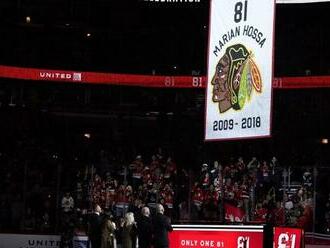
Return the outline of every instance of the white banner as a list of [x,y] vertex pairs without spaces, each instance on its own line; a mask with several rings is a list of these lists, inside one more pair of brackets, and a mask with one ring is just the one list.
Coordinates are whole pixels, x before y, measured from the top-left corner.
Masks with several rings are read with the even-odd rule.
[[56,235],[34,235],[12,234],[0,234],[0,248],[59,248],[60,246],[60,236]]
[[330,0],[276,0],[276,3],[279,4],[289,4],[304,3],[313,3],[326,2],[330,2]]
[[275,0],[212,0],[211,4],[209,37],[206,106],[205,140],[213,140],[234,139],[270,136],[272,80],[273,74],[273,36]]

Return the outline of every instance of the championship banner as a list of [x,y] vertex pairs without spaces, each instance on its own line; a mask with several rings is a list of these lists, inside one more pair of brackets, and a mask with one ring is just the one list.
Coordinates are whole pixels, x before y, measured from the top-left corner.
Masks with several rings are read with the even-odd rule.
[[173,225],[173,231],[169,235],[169,239],[170,243],[169,247],[182,248],[203,248],[207,247],[220,248],[264,248],[264,233],[263,226],[222,226],[200,225]]
[[273,70],[273,39],[275,0],[211,0],[210,19],[206,99],[205,141],[216,140],[262,137],[270,136],[271,122],[271,105]]

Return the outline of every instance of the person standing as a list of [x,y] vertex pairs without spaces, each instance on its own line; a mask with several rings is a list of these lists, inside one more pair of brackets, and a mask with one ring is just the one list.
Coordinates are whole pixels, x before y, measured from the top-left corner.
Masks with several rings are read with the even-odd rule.
[[100,248],[101,246],[101,233],[102,217],[101,215],[102,211],[101,207],[97,204],[94,209],[94,211],[91,215],[89,219],[88,228],[88,235],[91,242],[92,248]]
[[164,208],[161,204],[157,204],[156,207],[156,214],[153,221],[154,237],[154,248],[168,248],[169,246],[168,232],[170,232],[173,230],[168,217],[164,215]]
[[111,213],[106,213],[105,215],[105,219],[104,219],[101,230],[102,234],[101,239],[101,248],[114,248],[116,224],[112,221],[112,217]]
[[151,247],[152,239],[152,222],[150,216],[150,209],[147,207],[143,207],[141,211],[142,216],[138,219],[137,224],[138,240],[139,248],[149,248]]
[[137,230],[136,221],[135,223],[134,214],[131,212],[127,212],[129,213],[126,213],[122,231],[122,248],[134,248],[136,244]]
[[71,192],[66,192],[61,201],[62,214],[61,217],[61,227],[62,231],[66,231],[67,227],[68,223],[69,225],[69,220],[70,220],[73,214],[74,206],[74,200],[70,193]]
[[68,215],[72,215],[74,208],[74,200],[70,193],[71,192],[66,192],[61,201],[61,205],[63,213],[68,216]]
[[124,218],[119,218],[117,222],[117,227],[115,232],[116,242],[116,247],[118,248],[122,248],[122,231],[124,226],[124,222],[125,222]]

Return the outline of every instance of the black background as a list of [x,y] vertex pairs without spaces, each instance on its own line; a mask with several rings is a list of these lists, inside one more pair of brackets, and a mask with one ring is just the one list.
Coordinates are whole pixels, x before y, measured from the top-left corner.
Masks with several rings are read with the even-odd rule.
[[[190,75],[193,71],[198,74],[204,75],[206,71],[206,53],[208,39],[209,1],[203,0],[199,3],[156,3],[133,0],[28,0],[1,0],[0,5],[0,37],[1,41],[0,60],[1,64],[63,69],[152,74]],[[330,3],[316,3],[312,4],[276,4],[275,51],[275,76],[306,75],[328,75],[330,32],[328,28],[328,16]],[[26,16],[31,16],[31,21],[28,25],[25,21]],[[87,37],[88,32],[91,36]]]

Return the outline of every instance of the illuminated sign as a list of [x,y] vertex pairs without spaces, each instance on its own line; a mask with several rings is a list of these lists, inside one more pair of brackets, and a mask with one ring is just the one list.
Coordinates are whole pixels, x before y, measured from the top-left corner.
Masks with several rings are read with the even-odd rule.
[[47,71],[40,71],[39,74],[39,78],[42,80],[65,80],[76,81],[80,81],[82,80],[81,73],[73,72],[65,72]]
[[298,228],[277,227],[276,227],[274,229],[274,247],[272,248],[299,248],[304,247],[300,244],[302,244],[303,236],[303,230]]
[[264,231],[263,226],[233,226],[229,225],[224,226],[218,225],[173,225],[173,231],[169,235],[170,243],[170,247],[183,248],[192,248],[190,247],[199,248],[211,247],[220,248],[262,248],[264,240]]

